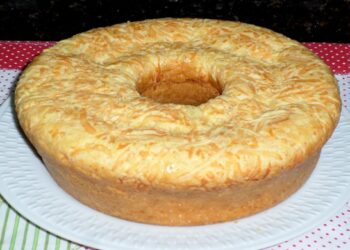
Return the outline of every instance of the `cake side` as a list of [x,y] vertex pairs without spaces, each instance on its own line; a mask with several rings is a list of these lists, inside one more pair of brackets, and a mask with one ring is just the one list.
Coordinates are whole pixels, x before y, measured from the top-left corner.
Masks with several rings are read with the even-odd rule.
[[265,210],[285,200],[302,186],[309,177],[316,165],[319,157],[319,152],[301,164],[292,169],[288,169],[276,176],[261,180],[232,184],[228,187],[216,189],[201,189],[188,187],[187,189],[170,188],[166,189],[155,186],[149,186],[137,181],[101,177],[97,174],[89,175],[55,160],[48,158],[43,158],[46,166],[54,179],[65,191],[84,204],[101,212],[127,220],[144,223],[175,226],[189,226],[218,223],[245,217]]

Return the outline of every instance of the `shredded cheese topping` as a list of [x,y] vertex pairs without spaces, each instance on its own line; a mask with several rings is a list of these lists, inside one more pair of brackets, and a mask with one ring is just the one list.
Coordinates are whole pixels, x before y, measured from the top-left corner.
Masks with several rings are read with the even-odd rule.
[[[16,108],[20,123],[24,131],[43,158],[49,157],[89,174],[94,178],[110,177],[152,185],[172,187],[201,187],[210,188],[270,177],[305,160],[314,153],[320,150],[333,131],[339,118],[341,104],[335,80],[328,67],[316,56],[297,42],[266,29],[242,23],[213,20],[191,19],[160,19],[126,23],[91,30],[60,42],[37,57],[23,73],[16,89]],[[222,94],[198,106],[156,102],[139,94],[135,86],[142,76],[155,72],[159,65],[171,66],[173,62],[194,65],[198,72],[210,77],[221,84]]]

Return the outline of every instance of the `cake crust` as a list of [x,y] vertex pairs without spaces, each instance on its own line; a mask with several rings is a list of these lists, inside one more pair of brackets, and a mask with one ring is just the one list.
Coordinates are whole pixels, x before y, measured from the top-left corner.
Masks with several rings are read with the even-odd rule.
[[[327,66],[316,56],[297,42],[269,30],[244,23],[214,20],[169,18],[127,23],[92,30],[62,41],[35,58],[22,75],[16,88],[15,105],[21,127],[43,159],[52,175],[61,186],[79,200],[101,211],[123,218],[150,223],[176,225],[213,223],[248,215],[269,207],[290,195],[306,180],[314,166],[319,152],[332,133],[339,119],[341,104],[335,79]],[[199,208],[211,195],[221,197],[221,209],[227,198],[223,193],[233,195],[232,202],[240,200],[236,192],[249,185],[263,186],[270,195],[255,200],[254,209],[248,206],[247,199],[240,204],[244,213],[230,206],[230,216],[224,213],[221,218],[214,212]],[[181,208],[170,214],[151,219],[150,205],[154,215],[177,203]],[[299,173],[300,179],[291,176],[292,185],[280,179],[288,173]],[[102,203],[101,199],[114,199],[123,205],[118,206]],[[287,189],[281,196],[270,188]],[[136,190],[150,199],[140,200]],[[192,211],[193,220],[181,211]],[[207,214],[194,219],[199,210]],[[254,196],[253,188],[246,194]]]

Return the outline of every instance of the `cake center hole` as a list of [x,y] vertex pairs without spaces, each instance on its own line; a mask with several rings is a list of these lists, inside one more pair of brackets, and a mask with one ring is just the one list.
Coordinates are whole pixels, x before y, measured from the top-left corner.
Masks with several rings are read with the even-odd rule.
[[155,71],[140,78],[136,85],[136,88],[140,95],[146,97],[150,98],[160,103],[167,103],[191,105],[197,106],[206,102],[211,99],[221,95],[222,91],[220,83],[212,79],[209,74],[206,74],[195,68],[188,66],[188,64],[181,64],[171,63],[173,64],[162,67],[159,66]]

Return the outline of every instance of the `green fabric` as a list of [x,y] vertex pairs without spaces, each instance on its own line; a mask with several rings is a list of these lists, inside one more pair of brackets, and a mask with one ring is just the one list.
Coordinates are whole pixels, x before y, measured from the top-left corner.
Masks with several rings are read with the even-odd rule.
[[19,249],[24,250],[43,250],[49,249],[62,250],[81,250],[86,249],[78,245],[67,240],[63,239],[48,232],[33,224],[23,217],[9,206],[0,195],[0,250],[15,250]]

